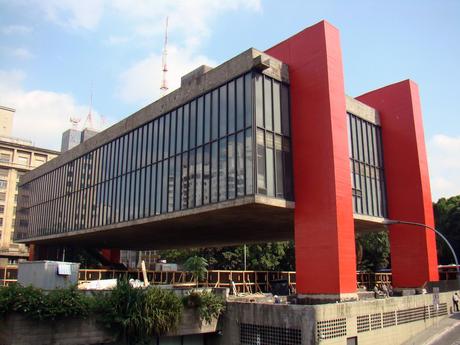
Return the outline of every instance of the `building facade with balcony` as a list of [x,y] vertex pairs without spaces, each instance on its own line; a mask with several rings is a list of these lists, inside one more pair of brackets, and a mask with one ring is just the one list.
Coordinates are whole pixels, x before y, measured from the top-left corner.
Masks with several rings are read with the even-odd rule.
[[17,204],[19,178],[27,172],[47,162],[58,155],[58,152],[36,147],[29,141],[11,137],[14,109],[0,106],[0,115],[2,131],[0,138],[0,259],[2,264],[11,264],[16,263],[20,259],[24,259],[28,258],[28,250],[25,245],[14,243],[15,223]]
[[[406,80],[355,98],[345,96],[342,60],[338,30],[326,22],[320,22],[263,52],[251,48],[217,67],[202,66],[182,78],[181,87],[27,175],[21,181],[16,241],[36,245],[33,255],[38,258],[45,256],[47,246],[69,245],[136,250],[221,245],[294,239],[296,246],[297,289],[300,294],[313,299],[343,300],[356,298],[355,232],[386,230],[385,222],[387,218],[433,223],[421,114],[416,83]],[[395,286],[400,287],[422,286],[424,282],[437,279],[435,235],[399,225],[389,227]]]

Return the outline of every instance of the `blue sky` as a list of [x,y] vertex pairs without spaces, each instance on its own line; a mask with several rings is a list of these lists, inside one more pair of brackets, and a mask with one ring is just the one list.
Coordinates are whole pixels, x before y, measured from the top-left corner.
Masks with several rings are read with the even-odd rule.
[[39,146],[59,149],[61,132],[69,127],[69,116],[85,118],[88,112],[91,87],[94,95],[93,112],[96,126],[105,127],[127,116],[159,97],[164,21],[167,14],[170,19],[168,80],[171,88],[177,87],[181,76],[201,64],[217,65],[249,47],[262,50],[325,18],[340,30],[344,62],[346,90],[349,95],[355,96],[391,83],[410,78],[419,84],[421,94],[433,192],[433,198],[460,194],[460,120],[457,102],[460,97],[460,67],[460,0],[433,1],[350,1],[178,0],[161,1],[145,0],[132,1],[124,0],[18,0],[14,1],[0,0],[0,104],[16,108],[14,135],[31,139]]

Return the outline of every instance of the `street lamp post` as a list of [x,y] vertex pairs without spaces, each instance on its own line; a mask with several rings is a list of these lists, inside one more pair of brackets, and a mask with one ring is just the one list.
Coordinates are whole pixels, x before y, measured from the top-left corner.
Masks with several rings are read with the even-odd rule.
[[440,232],[433,227],[427,225],[422,223],[412,222],[408,221],[394,220],[387,220],[383,223],[386,225],[392,225],[399,224],[416,226],[429,229],[433,231],[443,239],[444,241],[448,246],[453,256],[455,262],[457,275],[457,280],[460,280],[460,271],[458,259],[456,254],[453,248],[445,236]]

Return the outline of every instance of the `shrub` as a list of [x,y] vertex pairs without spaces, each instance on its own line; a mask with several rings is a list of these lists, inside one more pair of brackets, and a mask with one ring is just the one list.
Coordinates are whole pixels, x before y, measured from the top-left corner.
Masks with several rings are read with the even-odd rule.
[[192,291],[188,296],[184,297],[183,302],[186,307],[193,308],[197,308],[200,320],[202,322],[204,321],[209,324],[211,323],[213,319],[218,318],[225,309],[225,303],[224,299],[218,296],[211,292],[205,291],[200,292],[196,291]]
[[150,288],[146,290],[136,289],[132,288],[127,281],[119,281],[116,288],[110,293],[106,294],[99,294],[96,299],[95,310],[99,316],[99,320],[109,327],[115,330],[119,330],[125,339],[132,343],[139,343],[140,340],[147,340],[155,335],[161,335],[176,329],[182,314],[182,305],[180,299],[175,295],[173,291],[156,288]]
[[9,312],[17,312],[25,314],[28,317],[39,320],[54,319],[61,317],[77,317],[84,318],[89,314],[91,305],[91,298],[79,293],[76,287],[54,290],[47,294],[40,289],[31,286],[23,287],[17,283],[0,289],[0,318]]

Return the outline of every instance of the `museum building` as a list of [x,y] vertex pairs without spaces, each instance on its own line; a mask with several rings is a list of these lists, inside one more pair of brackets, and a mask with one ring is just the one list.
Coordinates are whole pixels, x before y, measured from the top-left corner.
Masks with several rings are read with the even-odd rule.
[[151,249],[213,246],[295,239],[297,288],[299,294],[335,300],[353,299],[356,295],[355,232],[389,230],[394,286],[399,287],[417,287],[438,278],[435,240],[434,234],[404,225],[385,225],[388,219],[411,221],[434,225],[418,87],[413,81],[405,80],[354,98],[345,95],[339,30],[323,20],[263,52],[252,48],[214,68],[202,66],[182,77],[181,87],[22,177],[20,183],[15,241],[31,245],[31,258],[45,258],[46,247],[64,245],[118,249]]

